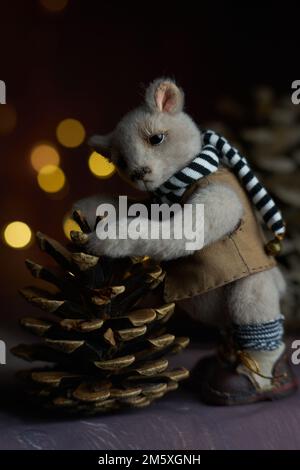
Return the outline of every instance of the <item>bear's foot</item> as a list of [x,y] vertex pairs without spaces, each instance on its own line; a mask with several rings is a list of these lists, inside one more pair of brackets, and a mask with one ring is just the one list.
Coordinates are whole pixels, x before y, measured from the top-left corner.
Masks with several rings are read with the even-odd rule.
[[273,400],[283,398],[294,392],[297,388],[297,381],[294,375],[286,354],[284,344],[274,351],[252,351],[248,350],[240,351],[230,351],[230,354],[224,354],[223,350],[221,354],[205,358],[198,363],[192,373],[192,380],[194,385],[200,392],[200,398],[208,404],[219,405],[238,405],[267,400]]

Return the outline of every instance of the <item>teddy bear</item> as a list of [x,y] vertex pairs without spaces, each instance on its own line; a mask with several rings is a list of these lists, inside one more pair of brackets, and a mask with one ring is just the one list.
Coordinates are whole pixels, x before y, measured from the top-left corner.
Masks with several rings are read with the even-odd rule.
[[[203,246],[187,251],[186,244],[192,234],[186,233],[180,238],[175,233],[176,216],[170,231],[170,237],[148,238],[141,233],[140,238],[120,237],[100,239],[96,230],[89,235],[78,232],[71,233],[73,241],[92,254],[114,257],[135,256],[149,256],[162,262],[166,272],[162,295],[166,302],[176,302],[179,307],[197,320],[216,326],[222,332],[222,340],[216,353],[203,361],[195,370],[194,376],[202,399],[211,404],[233,405],[280,398],[292,393],[297,387],[287,356],[283,336],[284,331],[280,303],[286,288],[285,281],[276,263],[274,255],[285,230],[281,214],[272,198],[253,173],[246,159],[223,137],[212,131],[201,129],[184,110],[184,92],[172,79],[160,78],[148,85],[142,104],[126,114],[110,134],[92,136],[89,141],[91,147],[114,163],[121,177],[138,189],[146,193],[151,203],[180,204],[184,213],[187,206],[196,207],[198,203],[204,206]],[[99,194],[76,202],[74,209],[82,211],[91,223],[95,220],[97,207],[103,203],[113,204],[118,215],[118,197]],[[262,218],[276,238],[267,246],[258,216]],[[118,229],[126,232],[128,225],[127,217],[122,216],[115,223]],[[162,219],[148,219],[147,223],[161,229]],[[195,230],[196,225],[194,220],[190,225],[190,231]]]

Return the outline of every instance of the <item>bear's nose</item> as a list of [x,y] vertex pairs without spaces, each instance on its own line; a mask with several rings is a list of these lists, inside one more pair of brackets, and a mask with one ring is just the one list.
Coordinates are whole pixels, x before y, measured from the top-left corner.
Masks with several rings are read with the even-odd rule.
[[151,169],[148,167],[141,167],[139,168],[138,168],[131,173],[131,177],[130,175],[132,181],[141,180],[143,180],[146,174],[147,174],[151,173]]

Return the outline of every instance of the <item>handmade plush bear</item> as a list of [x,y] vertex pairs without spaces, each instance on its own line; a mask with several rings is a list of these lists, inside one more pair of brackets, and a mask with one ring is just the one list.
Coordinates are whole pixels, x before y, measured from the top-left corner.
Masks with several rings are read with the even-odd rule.
[[[93,148],[114,162],[121,176],[140,190],[150,193],[156,203],[204,204],[204,248],[192,251],[186,251],[186,243],[190,238],[188,233],[180,239],[175,238],[175,227],[171,228],[170,239],[142,239],[121,238],[100,240],[95,231],[90,235],[72,232],[74,243],[83,244],[90,254],[118,257],[136,255],[148,255],[163,262],[167,273],[163,294],[166,301],[175,301],[195,318],[216,325],[225,332],[224,341],[217,355],[204,362],[201,368],[201,395],[207,402],[219,404],[238,404],[283,397],[295,390],[296,384],[286,357],[283,339],[283,321],[280,309],[280,299],[285,290],[285,283],[273,257],[265,247],[265,242],[254,212],[255,206],[277,240],[282,239],[285,230],[281,215],[272,199],[253,174],[244,157],[223,138],[211,131],[202,131],[183,110],[184,93],[171,79],[157,79],[147,88],[144,102],[137,108],[125,115],[111,134],[104,136],[94,135],[89,142]],[[112,202],[118,209],[118,199],[101,195],[79,201],[75,206],[86,214],[91,224],[95,219],[97,206],[104,202]],[[119,228],[127,231],[128,220],[123,218],[116,222]],[[163,222],[159,219],[148,222],[159,226]],[[271,247],[276,248],[279,243],[273,243]]]

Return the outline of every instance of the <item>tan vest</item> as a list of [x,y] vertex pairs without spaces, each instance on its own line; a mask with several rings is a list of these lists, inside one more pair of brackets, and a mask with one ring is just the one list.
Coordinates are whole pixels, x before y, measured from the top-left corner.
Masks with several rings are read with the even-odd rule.
[[275,259],[267,255],[264,249],[264,239],[254,213],[252,204],[247,194],[234,174],[225,168],[221,168],[213,174],[196,182],[184,195],[183,203],[196,190],[203,188],[212,183],[225,184],[235,191],[243,205],[244,215],[238,227],[230,234],[224,238],[209,245],[189,256],[169,261],[163,265],[167,273],[164,288],[164,297],[167,302],[179,300],[201,294],[225,285],[252,274],[272,268],[276,265]]

